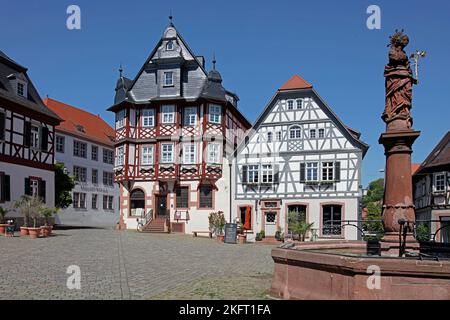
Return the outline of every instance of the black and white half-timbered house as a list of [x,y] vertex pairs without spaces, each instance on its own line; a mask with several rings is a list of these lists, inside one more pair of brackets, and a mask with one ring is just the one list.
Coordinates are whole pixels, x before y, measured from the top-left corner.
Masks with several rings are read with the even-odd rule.
[[[47,205],[54,206],[54,127],[60,123],[60,118],[52,111],[45,106],[27,74],[27,69],[11,59],[0,51],[0,206],[11,210],[14,202],[22,195],[26,194],[41,197]],[[7,216],[19,215],[12,211]]]
[[165,232],[169,230],[176,232],[208,231],[209,227],[208,214],[213,211],[223,211],[229,218],[232,202],[230,182],[232,158],[234,151],[251,125],[237,108],[238,96],[223,88],[221,75],[215,68],[207,73],[203,57],[195,55],[171,22],[156,46],[134,79],[128,79],[121,74],[117,83],[114,105],[108,109],[116,114],[115,179],[120,185],[120,228],[136,229],[142,223],[145,231]]
[[264,231],[266,237],[273,237],[277,230],[286,237],[289,236],[288,213],[292,211],[298,212],[308,222],[313,223],[313,229],[309,236],[319,239],[336,238],[357,239],[357,228],[340,228],[344,221],[360,219],[359,201],[362,194],[361,179],[361,165],[368,146],[360,140],[360,134],[346,126],[342,122],[308,82],[296,74],[280,88],[272,98],[238,148],[235,160],[235,177],[233,186],[236,220],[242,222],[248,231],[247,239],[252,240],[257,232]]

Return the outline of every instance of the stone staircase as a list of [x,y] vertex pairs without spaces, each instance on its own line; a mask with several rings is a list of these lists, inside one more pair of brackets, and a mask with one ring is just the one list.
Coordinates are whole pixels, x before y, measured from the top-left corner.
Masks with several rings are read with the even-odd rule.
[[143,227],[141,232],[146,233],[168,233],[168,231],[166,226],[166,222],[167,218],[164,218],[158,217],[152,220],[148,224]]

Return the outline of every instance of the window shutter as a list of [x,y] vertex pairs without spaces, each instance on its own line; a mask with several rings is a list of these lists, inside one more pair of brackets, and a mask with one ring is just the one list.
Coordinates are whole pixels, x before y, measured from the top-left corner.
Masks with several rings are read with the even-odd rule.
[[301,163],[300,166],[300,182],[304,183],[306,180],[306,167],[305,163]]
[[248,167],[245,165],[243,166],[242,167],[242,183],[246,183],[248,182],[247,178],[248,174],[247,176]]
[[41,130],[41,150],[46,151],[48,150],[48,137],[49,131],[47,127],[42,127]]
[[335,161],[334,169],[335,173],[334,171],[335,181],[338,182],[340,181],[340,163],[338,160],[336,163]]
[[1,175],[1,180],[0,182],[2,187],[1,188],[0,200],[3,201],[10,201],[10,176],[8,175]]
[[46,203],[46,181],[42,180],[39,180],[38,189],[39,196],[44,203]]
[[24,146],[29,147],[31,144],[31,122],[26,121],[25,123],[24,121],[24,137],[23,142]]
[[0,112],[0,140],[4,140],[5,136],[5,114],[2,112]]
[[25,178],[25,187],[24,191],[25,195],[30,195],[31,197],[31,189],[30,182],[30,178]]
[[273,183],[276,184],[280,183],[279,182],[279,166],[280,165],[276,164],[275,163],[274,168]]

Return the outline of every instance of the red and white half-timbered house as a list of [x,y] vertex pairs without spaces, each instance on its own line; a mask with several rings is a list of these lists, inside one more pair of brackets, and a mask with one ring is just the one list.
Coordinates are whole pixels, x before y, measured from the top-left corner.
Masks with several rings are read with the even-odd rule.
[[149,57],[133,80],[124,77],[121,70],[117,84],[114,105],[108,109],[116,114],[115,177],[120,186],[120,228],[136,229],[141,222],[148,231],[189,232],[209,229],[208,214],[213,211],[223,211],[226,217],[230,217],[231,203],[231,169],[233,152],[251,125],[237,108],[238,96],[223,88],[221,75],[215,68],[207,73],[202,56],[195,56],[171,22]]
[[[59,124],[61,119],[52,111],[45,106],[27,74],[27,69],[14,61],[0,51],[0,206],[8,209],[12,209],[14,201],[24,194],[41,197],[48,206],[54,206],[54,127]],[[10,217],[19,216],[13,209],[8,215]]]

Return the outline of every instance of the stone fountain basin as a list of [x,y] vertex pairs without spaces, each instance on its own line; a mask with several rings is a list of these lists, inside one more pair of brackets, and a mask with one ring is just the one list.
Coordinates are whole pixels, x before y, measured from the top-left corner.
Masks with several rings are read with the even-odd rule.
[[[272,250],[272,257],[275,264],[271,292],[271,297],[287,299],[306,299],[310,300],[321,299],[348,300],[394,300],[450,299],[450,260],[441,261],[421,260],[414,258],[402,258],[387,256],[370,256],[366,254],[366,241],[341,241],[329,241],[302,243],[296,243],[292,248],[283,248],[283,245]],[[373,266],[379,267],[380,272],[379,283],[379,288],[373,288],[376,283],[374,279],[374,272],[368,270],[374,270]],[[372,287],[368,287],[368,280]]]

